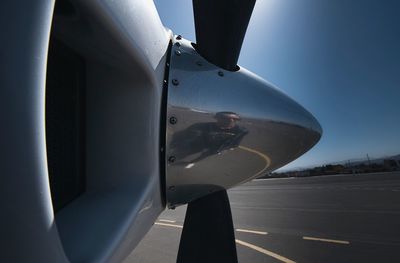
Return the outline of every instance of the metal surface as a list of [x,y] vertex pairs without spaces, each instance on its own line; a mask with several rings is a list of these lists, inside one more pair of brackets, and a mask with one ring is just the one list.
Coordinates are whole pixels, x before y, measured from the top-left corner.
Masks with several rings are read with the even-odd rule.
[[159,139],[162,91],[168,46],[172,35],[162,24],[152,1],[131,0],[115,1],[76,0],[72,2],[76,11],[76,17],[57,16],[54,20],[52,33],[58,39],[83,56],[85,60],[86,98],[86,192],[56,214],[56,221],[66,254],[72,262],[120,262],[139,242],[165,207],[162,200],[159,160],[160,152]]
[[0,226],[0,246],[2,262],[55,262],[64,263],[68,261],[65,255],[58,235],[54,217],[49,186],[46,155],[44,104],[44,97],[46,74],[47,53],[54,2],[45,0],[31,1],[18,0],[14,1],[0,1],[0,26],[2,34],[0,42],[0,115],[1,125],[0,148],[0,167],[1,171],[0,196],[0,209],[1,213]]
[[208,62],[196,52],[188,40],[177,40],[181,46],[173,45],[173,51],[180,49],[179,57],[172,52],[169,80],[177,79],[180,86],[170,86],[168,93],[168,118],[172,116],[180,120],[173,125],[167,123],[166,155],[175,157],[175,161],[167,164],[167,200],[170,207],[186,203],[221,188],[226,189],[278,168],[297,158],[311,148],[320,138],[322,130],[315,118],[306,110],[287,96],[259,77],[243,68],[235,72],[223,70]]
[[[0,147],[0,166],[1,170],[0,199],[1,218],[0,231],[1,262],[120,262],[136,245],[150,228],[163,209],[159,165],[159,138],[162,88],[168,45],[172,35],[163,26],[152,1],[131,0],[113,1],[67,1],[73,6],[71,16],[65,14],[55,15],[52,23],[54,1],[5,0],[0,3],[0,26],[3,33],[0,52],[0,118],[2,123]],[[86,191],[54,216],[48,178],[45,127],[45,95],[47,58],[50,33],[85,59],[86,107],[87,113],[86,176]]]

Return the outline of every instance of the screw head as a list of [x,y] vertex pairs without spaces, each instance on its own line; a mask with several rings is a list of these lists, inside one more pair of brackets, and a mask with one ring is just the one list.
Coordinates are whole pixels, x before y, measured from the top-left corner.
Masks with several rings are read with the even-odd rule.
[[181,54],[181,51],[179,50],[175,50],[175,54],[178,56],[182,55]]
[[176,79],[172,79],[172,84],[176,86],[179,85],[179,81]]
[[223,71],[218,71],[218,75],[222,77],[223,75],[224,77],[224,75]]
[[181,40],[182,39],[182,35],[178,35],[176,38],[177,40]]
[[169,120],[170,124],[175,125],[177,122],[177,118],[173,116],[169,118]]
[[172,163],[175,162],[176,158],[175,156],[171,156],[168,158],[168,162]]

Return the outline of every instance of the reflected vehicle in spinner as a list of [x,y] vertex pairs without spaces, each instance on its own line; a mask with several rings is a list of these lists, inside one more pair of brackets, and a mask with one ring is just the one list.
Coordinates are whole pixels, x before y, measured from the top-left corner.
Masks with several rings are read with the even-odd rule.
[[[167,207],[189,204],[178,256],[178,262],[237,262],[230,206],[225,190],[281,167],[309,150],[320,138],[322,130],[313,116],[290,98],[253,73],[237,65],[240,49],[255,1],[193,1],[197,44],[182,38],[163,26],[152,1],[98,1],[92,0],[46,1],[7,0],[0,3],[2,32],[0,101],[2,121],[1,166],[2,171],[1,200],[2,219],[1,230],[2,258],[8,262],[119,262],[125,258],[151,227],[160,213]],[[197,243],[199,232],[208,237],[207,242]],[[214,220],[216,210],[221,220]]]

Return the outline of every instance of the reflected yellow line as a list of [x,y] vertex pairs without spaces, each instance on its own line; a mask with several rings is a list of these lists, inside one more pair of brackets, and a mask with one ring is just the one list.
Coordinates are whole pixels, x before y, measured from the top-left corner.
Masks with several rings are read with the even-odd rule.
[[243,146],[239,146],[238,148],[242,149],[242,150],[250,152],[258,155],[259,156],[264,160],[265,160],[266,164],[263,169],[262,169],[253,176],[251,177],[257,177],[257,176],[262,174],[263,173],[267,170],[271,163],[271,159],[265,154],[258,151],[254,149]]

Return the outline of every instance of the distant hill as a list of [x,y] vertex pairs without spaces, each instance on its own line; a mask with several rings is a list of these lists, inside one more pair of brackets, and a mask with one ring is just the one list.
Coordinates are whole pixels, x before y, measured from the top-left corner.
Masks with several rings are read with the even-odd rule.
[[358,173],[384,172],[391,171],[396,171],[400,170],[400,154],[397,155],[381,157],[379,158],[368,159],[367,156],[365,158],[355,159],[338,162],[327,163],[322,165],[312,167],[304,168],[294,168],[290,170],[284,171],[280,171],[267,174],[258,178],[288,177],[298,177],[317,176],[322,175]]
[[[379,158],[375,158],[368,160],[366,157],[358,159],[349,160],[345,161],[336,162],[330,163],[336,165],[338,164],[346,166],[354,166],[362,164],[366,164],[370,161],[372,163],[383,163],[383,161],[389,159],[400,160],[400,154],[397,154],[397,155],[381,157]],[[327,165],[326,163],[325,165]]]

